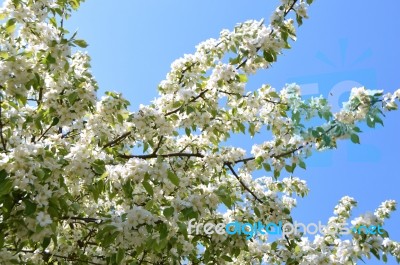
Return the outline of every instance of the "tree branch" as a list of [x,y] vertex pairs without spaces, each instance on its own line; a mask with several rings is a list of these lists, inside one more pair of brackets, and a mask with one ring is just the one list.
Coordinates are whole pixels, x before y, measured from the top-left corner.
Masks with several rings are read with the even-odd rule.
[[65,216],[60,218],[63,220],[67,220],[66,221],[68,220],[81,221],[88,223],[101,223],[102,221],[102,220],[94,218],[88,217],[71,217]]
[[161,136],[157,146],[152,153],[152,154],[156,154],[160,148],[163,140],[164,138],[164,136]]
[[217,89],[218,92],[228,95],[243,97],[249,97],[249,95],[242,95],[244,94],[230,92],[219,89],[218,91]]
[[42,133],[37,141],[40,141],[46,134],[53,126],[52,124]]
[[[284,14],[283,18],[285,19],[286,17],[293,8],[296,3],[299,0],[294,0],[294,1],[290,7],[284,12]],[[247,57],[246,59],[241,62],[236,68],[237,71],[239,69],[247,63],[248,59]],[[256,53],[258,53],[262,47],[262,46],[256,48]],[[273,29],[270,33],[270,37],[273,34],[274,30]]]
[[3,96],[1,92],[0,94],[0,134],[1,142],[4,152],[7,152],[7,149],[6,142],[3,135],[3,124],[1,118],[2,120],[2,110]]
[[147,253],[145,250],[142,255],[141,259],[140,259],[138,264],[141,265],[142,264]]
[[[270,156],[270,158],[274,158],[278,159],[294,153],[295,152],[300,150],[305,147],[304,146],[300,146],[296,148],[280,154],[274,154]],[[247,157],[249,158],[240,159],[233,162],[234,163],[240,163],[244,162],[245,163],[256,159],[256,157]]]
[[103,146],[103,149],[114,146],[122,141],[129,136],[130,136],[131,132],[130,131],[123,134],[115,139],[109,142]]
[[298,0],[294,0],[292,4],[284,13],[284,17],[286,17],[289,13],[292,9],[293,10],[294,7]]
[[[36,254],[39,254],[46,258],[55,257],[64,259],[67,261],[72,261],[79,262],[84,264],[101,265],[100,263],[90,262],[92,261],[84,260],[67,256],[57,255],[59,254],[54,254],[47,252],[39,252]],[[28,253],[35,253],[35,250],[24,250],[12,249],[8,248],[7,251],[19,252]]]
[[237,180],[238,180],[242,187],[244,189],[252,195],[258,202],[263,204],[264,202],[256,196],[254,192],[249,188],[248,188],[235,171],[231,164],[232,163],[224,163],[224,165],[228,166],[228,167]]
[[168,158],[169,157],[197,157],[202,158],[205,156],[199,153],[183,153],[179,152],[177,153],[161,154],[151,153],[153,154],[143,155],[129,155],[119,154],[118,157],[128,159],[132,158],[149,159],[160,157]]
[[178,112],[186,105],[195,101],[199,98],[203,96],[208,90],[209,89],[207,89],[203,90],[198,96],[192,98],[189,102],[185,103],[181,106],[176,109],[166,113],[165,116],[169,116],[170,115]]

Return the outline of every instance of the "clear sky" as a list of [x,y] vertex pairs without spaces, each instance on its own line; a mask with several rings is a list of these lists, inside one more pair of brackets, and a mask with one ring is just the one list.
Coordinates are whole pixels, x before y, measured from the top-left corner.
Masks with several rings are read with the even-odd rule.
[[[99,96],[107,90],[119,91],[132,102],[131,110],[136,110],[140,104],[148,104],[157,94],[157,86],[169,70],[171,62],[185,53],[192,53],[196,44],[208,38],[216,37],[223,28],[232,29],[236,23],[249,19],[269,18],[278,1],[266,0],[262,1],[214,0],[193,1],[173,0],[150,0],[142,1],[122,0],[116,1],[88,0],[66,25],[72,31],[78,28],[80,38],[86,39],[90,45],[87,49],[92,58],[93,73],[101,85]],[[330,96],[332,104],[336,106],[349,95],[350,87],[363,85],[369,88],[390,91],[400,88],[400,76],[397,69],[400,61],[400,51],[398,47],[400,22],[398,15],[400,2],[396,0],[367,1],[363,0],[316,1],[310,9],[310,17],[298,31],[298,41],[292,45],[292,50],[285,52],[273,67],[250,78],[249,89],[256,89],[261,83],[268,83],[279,89],[287,82],[297,82],[304,85],[306,94]],[[303,222],[326,222],[338,200],[345,195],[353,196],[360,202],[355,214],[372,211],[385,199],[394,199],[400,202],[399,184],[400,150],[400,111],[386,115],[385,126],[373,130],[363,126],[364,132],[361,136],[361,146],[341,141],[338,150],[316,153],[308,162],[308,170],[294,173],[307,181],[311,190],[308,197],[299,201],[294,219]],[[400,241],[400,212],[396,212],[385,225],[393,239]],[[378,260],[372,259],[366,264],[382,264]],[[394,260],[390,258],[388,264],[394,264]]]

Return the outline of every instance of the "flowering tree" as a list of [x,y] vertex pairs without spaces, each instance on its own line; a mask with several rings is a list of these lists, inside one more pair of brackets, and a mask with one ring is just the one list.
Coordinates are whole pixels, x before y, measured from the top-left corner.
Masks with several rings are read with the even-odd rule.
[[[77,46],[85,48],[87,44],[65,29],[63,23],[83,0],[6,0],[1,10],[0,49],[0,263],[7,264],[220,264],[228,263],[241,264],[265,263],[274,264],[352,264],[371,254],[385,261],[390,254],[400,261],[400,244],[389,239],[388,233],[369,235],[353,233],[350,239],[344,239],[338,231],[317,236],[312,240],[295,234],[276,239],[261,235],[250,240],[238,235],[194,233],[188,230],[188,222],[194,217],[198,223],[241,221],[292,222],[291,211],[296,205],[296,197],[306,195],[308,191],[305,181],[293,176],[296,167],[306,168],[305,160],[315,150],[334,149],[339,139],[348,139],[359,144],[359,122],[366,122],[370,128],[382,123],[383,112],[397,109],[400,91],[390,94],[358,88],[353,89],[349,100],[338,113],[332,113],[327,101],[322,97],[302,99],[299,86],[291,84],[278,91],[267,84],[255,91],[245,91],[248,76],[276,62],[277,56],[290,47],[289,40],[295,40],[295,21],[299,26],[307,16],[307,9],[313,0],[283,0],[272,16],[270,24],[265,26],[264,21],[247,21],[236,26],[233,31],[223,30],[218,39],[210,39],[199,44],[195,53],[176,60],[166,78],[159,86],[159,96],[151,105],[141,106],[138,112],[128,111],[129,102],[118,93],[108,92],[99,100],[96,96],[97,84],[90,73],[89,55],[70,50]],[[273,134],[271,139],[254,145],[250,151],[222,144],[234,134],[244,134],[251,137],[268,130]],[[353,225],[382,225],[396,206],[395,201],[385,201],[375,212],[352,220]],[[347,221],[356,202],[353,198],[345,197],[340,200],[327,224],[339,224]],[[253,179],[252,173],[263,169],[269,176]],[[228,208],[226,212],[217,211],[222,203]]]

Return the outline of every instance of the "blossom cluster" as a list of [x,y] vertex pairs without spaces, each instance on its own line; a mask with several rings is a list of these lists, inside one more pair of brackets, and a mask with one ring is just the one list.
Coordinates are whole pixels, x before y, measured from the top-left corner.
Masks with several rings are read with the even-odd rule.
[[[5,0],[1,9],[0,49],[0,264],[175,264],[188,261],[194,264],[252,264],[256,262],[275,264],[347,264],[370,254],[386,259],[388,253],[400,260],[400,245],[385,234],[367,238],[355,234],[351,240],[343,240],[339,235],[319,236],[312,240],[295,235],[270,242],[265,235],[248,241],[239,236],[214,235],[195,235],[187,232],[187,222],[192,219],[202,222],[271,220],[292,220],[291,212],[297,205],[297,196],[307,196],[308,188],[305,181],[293,175],[297,167],[306,168],[305,160],[317,150],[336,148],[337,140],[350,138],[355,143],[359,142],[357,123],[366,122],[371,128],[382,121],[383,111],[396,110],[400,95],[400,89],[391,95],[356,87],[341,111],[333,114],[326,99],[319,97],[304,99],[297,84],[288,84],[280,90],[266,84],[253,91],[246,90],[247,79],[261,69],[269,68],[296,37],[296,29],[307,17],[311,0],[283,0],[271,17],[270,24],[252,20],[239,24],[232,30],[222,30],[219,38],[206,40],[198,45],[194,54],[187,54],[172,63],[171,70],[159,86],[159,97],[149,105],[141,105],[136,113],[129,111],[129,103],[120,93],[108,92],[99,99],[96,93],[98,86],[90,71],[90,57],[86,52],[76,51],[76,47],[86,48],[87,44],[65,29],[62,24],[80,4],[82,0]],[[382,224],[395,208],[395,201],[385,201],[374,213],[355,218],[353,224]],[[254,143],[250,151],[240,146],[231,146],[226,143],[234,134],[244,134],[250,138],[269,131],[271,136],[263,142]],[[330,223],[347,221],[356,202],[352,198],[344,197],[335,209]],[[262,169],[266,175],[255,180],[254,172]]]

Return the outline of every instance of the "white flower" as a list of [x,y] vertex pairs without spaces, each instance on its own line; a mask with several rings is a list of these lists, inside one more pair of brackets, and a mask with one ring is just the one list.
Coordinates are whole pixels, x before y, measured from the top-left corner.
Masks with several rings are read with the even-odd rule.
[[307,5],[308,7],[307,3],[303,2],[302,1],[299,5],[298,3],[296,10],[297,8],[297,14],[302,17],[304,18],[308,18],[307,11]]
[[364,214],[359,217],[358,217],[351,221],[351,223],[353,226],[362,225],[375,225],[377,222],[377,218],[373,213],[367,212],[369,213]]
[[392,245],[393,241],[392,240],[388,238],[384,238],[382,242],[382,244],[384,247],[388,247]]
[[39,223],[40,226],[44,227],[52,223],[52,221],[50,215],[47,214],[43,212],[39,212],[37,217],[36,218],[36,219]]
[[284,15],[282,10],[278,9],[272,14],[271,19],[271,24],[277,24],[281,23],[283,19],[283,15]]
[[395,91],[394,94],[395,97],[400,100],[400,89],[399,89]]

